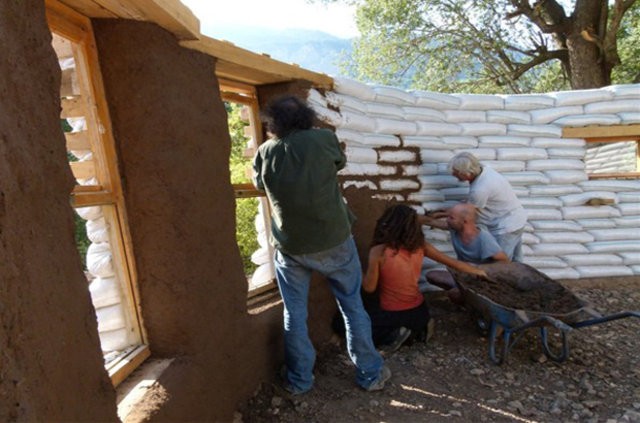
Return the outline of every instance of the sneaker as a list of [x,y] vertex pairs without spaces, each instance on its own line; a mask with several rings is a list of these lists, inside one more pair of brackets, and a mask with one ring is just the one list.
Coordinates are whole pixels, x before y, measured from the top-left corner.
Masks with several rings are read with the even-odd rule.
[[391,375],[391,370],[385,365],[383,365],[379,377],[368,387],[364,389],[369,392],[382,390],[384,387],[386,382],[390,379]]
[[384,354],[389,354],[394,352],[398,350],[411,335],[411,330],[405,327],[400,327],[397,331],[396,337],[390,344],[383,347],[381,351]]

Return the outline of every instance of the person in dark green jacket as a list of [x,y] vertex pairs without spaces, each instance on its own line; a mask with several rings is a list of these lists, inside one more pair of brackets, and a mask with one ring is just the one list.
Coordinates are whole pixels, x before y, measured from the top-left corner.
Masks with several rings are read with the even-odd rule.
[[276,250],[274,261],[277,281],[284,304],[285,374],[284,386],[290,393],[301,394],[311,390],[314,382],[313,373],[315,350],[309,338],[306,320],[309,285],[313,271],[319,272],[327,278],[345,322],[348,352],[357,369],[356,380],[359,386],[368,391],[380,390],[392,374],[373,345],[371,334],[371,323],[361,300],[362,271],[351,229],[353,218],[342,196],[336,173],[346,165],[346,158],[332,130],[313,128],[316,113],[300,98],[286,95],[271,102],[263,113],[263,118],[272,137],[260,146],[254,159],[254,185],[265,192],[271,207],[271,241]]

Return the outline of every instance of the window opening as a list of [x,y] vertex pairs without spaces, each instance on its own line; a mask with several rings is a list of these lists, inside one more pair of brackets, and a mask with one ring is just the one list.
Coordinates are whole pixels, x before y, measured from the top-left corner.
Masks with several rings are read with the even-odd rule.
[[145,336],[138,308],[135,273],[115,153],[94,43],[92,30],[89,19],[56,2],[47,2],[47,16],[52,34],[52,45],[56,53],[62,74],[60,92],[62,110],[60,119],[66,141],[69,166],[77,181],[70,198],[75,211],[75,235],[77,247],[84,264],[87,285],[97,317],[98,331],[106,369],[114,385],[119,383],[150,355],[144,340]]
[[634,140],[609,142],[603,141],[596,142],[587,140],[585,160],[585,165],[586,171],[591,179],[607,177],[616,178],[635,178],[640,176],[640,171],[638,167],[639,158],[638,149],[638,141]]
[[273,265],[273,247],[268,243],[269,223],[269,207],[264,193],[256,190],[252,183],[252,163],[256,150],[262,139],[262,132],[258,115],[258,106],[254,88],[236,83],[226,83],[222,80],[221,85],[222,96],[228,116],[228,124],[231,141],[231,150],[230,161],[231,181],[236,198],[236,240],[242,258],[244,271],[248,282],[248,293],[250,297],[275,288],[275,271]]

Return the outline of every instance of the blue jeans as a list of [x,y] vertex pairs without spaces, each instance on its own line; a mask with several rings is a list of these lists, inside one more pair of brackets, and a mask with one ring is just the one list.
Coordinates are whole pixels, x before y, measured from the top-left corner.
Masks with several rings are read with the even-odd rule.
[[294,255],[289,255],[277,250],[275,256],[275,267],[277,281],[284,304],[284,324],[285,362],[287,370],[287,380],[293,393],[304,393],[313,387],[313,370],[315,359],[315,350],[308,336],[307,321],[308,312],[307,308],[309,288],[312,271],[316,271],[327,277],[345,323],[347,347],[349,355],[357,369],[356,380],[359,385],[366,389],[378,378],[383,364],[383,359],[375,348],[372,339],[370,319],[363,306],[360,290],[362,282],[362,272],[354,240],[351,236],[339,246],[317,253]]
[[522,253],[522,241],[523,229],[521,229],[516,231],[508,233],[500,234],[494,234],[495,239],[501,248],[509,258],[511,261],[518,262],[522,262],[523,258]]

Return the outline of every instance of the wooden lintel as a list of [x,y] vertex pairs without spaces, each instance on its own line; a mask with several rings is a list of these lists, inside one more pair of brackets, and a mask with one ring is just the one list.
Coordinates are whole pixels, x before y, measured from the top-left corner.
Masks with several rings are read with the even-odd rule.
[[223,91],[234,92],[254,96],[256,95],[256,90],[254,85],[246,84],[236,81],[219,78],[219,82],[220,90]]
[[253,97],[249,97],[241,95],[236,93],[230,92],[222,92],[221,96],[224,101],[228,101],[241,104],[251,104],[255,102],[257,100]]
[[627,172],[625,173],[593,173],[588,175],[589,180],[612,179],[640,179],[640,172]]
[[[323,88],[330,88],[333,84],[333,78],[327,75],[311,71],[300,67],[275,60],[266,56],[249,51],[236,46],[231,43],[218,40],[203,36],[200,40],[194,41],[184,41],[180,43],[182,46],[196,50],[209,55],[218,59],[217,68],[220,64],[221,60],[230,64],[234,64],[271,77],[265,78],[260,84],[266,84],[276,82],[295,80],[305,80],[310,82],[315,86]],[[237,78],[232,77],[227,79],[237,80]]]
[[113,386],[116,387],[144,361],[150,356],[150,351],[147,345],[141,345],[126,356],[120,359],[109,371],[109,375],[111,379]]
[[82,207],[102,205],[113,203],[115,200],[115,196],[112,192],[106,191],[100,186],[86,186],[76,185],[71,195],[70,200],[72,207]]
[[618,125],[604,126],[596,125],[581,127],[567,127],[563,128],[562,133],[563,138],[601,138],[624,137],[628,139],[632,139],[640,136],[640,124],[633,124],[631,125]]

